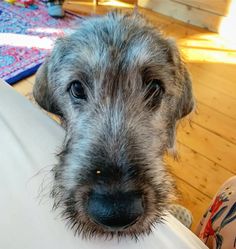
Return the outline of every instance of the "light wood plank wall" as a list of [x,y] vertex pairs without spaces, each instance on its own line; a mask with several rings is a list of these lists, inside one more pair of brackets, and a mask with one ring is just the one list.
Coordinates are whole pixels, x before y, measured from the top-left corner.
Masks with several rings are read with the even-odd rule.
[[138,5],[146,8],[151,9],[156,12],[166,15],[185,22],[191,24],[217,32],[219,30],[220,24],[228,15],[231,4],[234,0],[207,0],[209,1],[203,0],[138,0]]

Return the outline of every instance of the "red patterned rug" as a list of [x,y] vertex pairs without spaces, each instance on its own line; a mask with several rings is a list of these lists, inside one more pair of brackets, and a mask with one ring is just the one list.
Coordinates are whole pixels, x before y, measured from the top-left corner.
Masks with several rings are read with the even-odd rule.
[[35,0],[36,9],[24,8],[13,5],[0,1],[0,78],[2,78],[10,84],[14,83],[36,72],[36,71],[47,55],[50,51],[56,38],[65,35],[65,33],[70,32],[81,22],[82,18],[78,16],[68,13],[66,15],[63,19],[54,19],[47,14],[47,10],[45,5],[42,1]]

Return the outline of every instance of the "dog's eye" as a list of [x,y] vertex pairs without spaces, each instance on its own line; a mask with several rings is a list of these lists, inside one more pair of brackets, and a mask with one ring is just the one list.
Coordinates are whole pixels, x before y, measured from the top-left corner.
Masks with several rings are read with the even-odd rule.
[[80,99],[86,99],[86,95],[83,87],[81,82],[77,80],[76,80],[72,82],[70,86],[70,92],[73,97]]
[[160,96],[161,92],[162,94],[163,89],[162,85],[163,85],[162,81],[157,79],[152,79],[154,80],[149,81],[147,85],[146,93],[145,97],[147,98],[145,99],[151,99],[149,98],[156,99]]

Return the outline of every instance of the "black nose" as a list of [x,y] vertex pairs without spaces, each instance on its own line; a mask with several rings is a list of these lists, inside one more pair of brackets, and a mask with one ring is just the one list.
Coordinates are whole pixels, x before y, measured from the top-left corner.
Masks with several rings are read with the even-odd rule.
[[121,192],[117,192],[113,194],[102,194],[94,192],[91,193],[88,203],[87,212],[91,219],[97,223],[104,226],[115,229],[120,228],[124,228],[134,224],[143,213],[144,211],[142,203],[142,196],[138,193],[133,191],[131,192],[127,192],[123,193]]

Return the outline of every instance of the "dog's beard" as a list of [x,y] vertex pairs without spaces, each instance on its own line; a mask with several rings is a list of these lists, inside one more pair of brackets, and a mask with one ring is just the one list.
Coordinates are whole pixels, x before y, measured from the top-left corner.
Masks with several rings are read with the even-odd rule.
[[[142,184],[142,192],[144,193],[145,213],[136,223],[124,229],[117,230],[104,227],[91,220],[86,211],[86,204],[89,194],[90,188],[82,185],[78,184],[74,190],[66,190],[61,184],[60,178],[54,182],[54,186],[50,196],[54,199],[54,204],[53,209],[58,209],[62,217],[66,222],[66,225],[73,231],[75,235],[79,235],[83,238],[87,239],[96,237],[100,237],[110,239],[114,237],[119,239],[123,237],[129,237],[136,240],[139,238],[150,234],[157,224],[161,223],[165,218],[169,203],[173,200],[173,187],[174,185],[172,180],[169,176],[166,171],[161,183],[149,184]],[[161,176],[163,177],[163,171]]]

